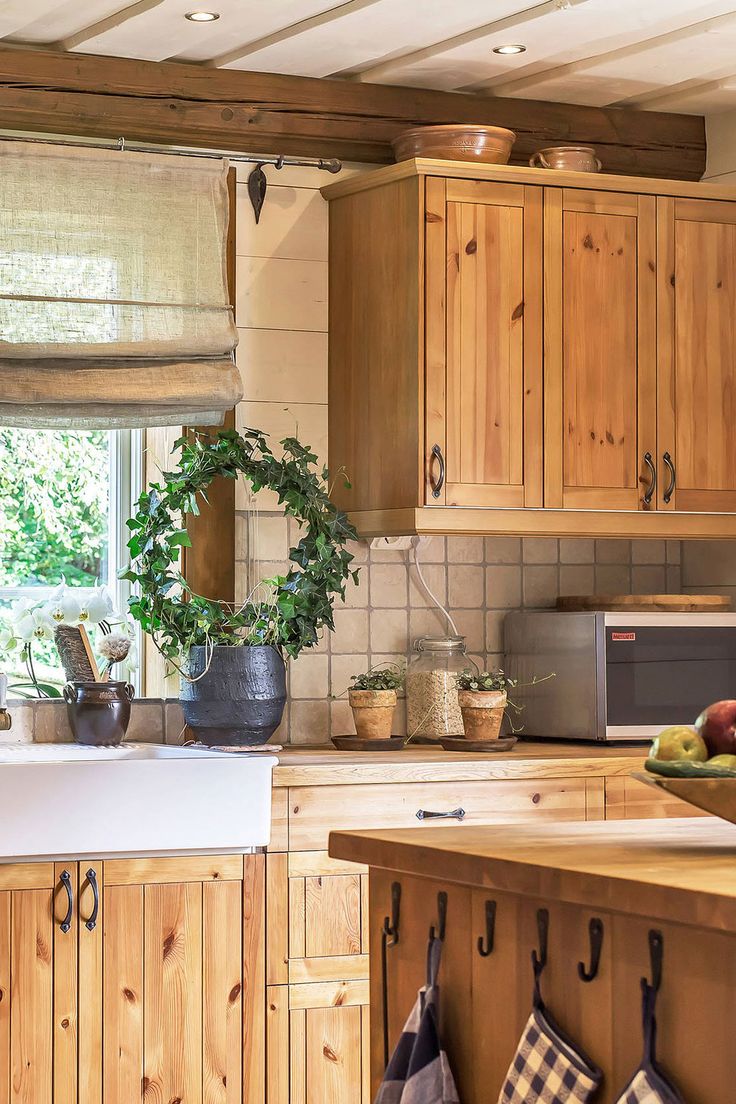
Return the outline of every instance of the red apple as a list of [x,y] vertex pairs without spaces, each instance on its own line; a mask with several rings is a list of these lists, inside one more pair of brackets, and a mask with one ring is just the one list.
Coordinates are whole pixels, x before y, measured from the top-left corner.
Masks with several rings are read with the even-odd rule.
[[736,754],[736,700],[729,699],[716,702],[707,707],[696,720],[695,726],[705,742],[708,752],[709,758],[720,754]]

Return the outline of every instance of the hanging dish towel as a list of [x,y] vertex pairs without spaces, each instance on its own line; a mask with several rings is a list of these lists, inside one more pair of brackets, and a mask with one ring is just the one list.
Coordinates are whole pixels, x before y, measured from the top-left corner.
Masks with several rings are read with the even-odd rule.
[[682,1097],[665,1076],[656,1059],[656,1022],[655,1013],[657,989],[642,978],[642,999],[644,1038],[644,1052],[642,1062],[621,1094],[617,1099],[616,1104],[684,1104]]
[[426,986],[421,989],[395,1050],[390,1060],[374,1104],[460,1104],[447,1055],[442,1047],[439,1030],[439,990],[437,982],[443,941],[434,937],[428,944]]
[[551,1017],[541,998],[540,979],[544,964],[533,955],[534,981],[533,1009],[524,1030],[498,1099],[498,1104],[563,1104],[567,1102],[586,1102],[592,1099],[603,1079],[602,1073],[564,1033]]

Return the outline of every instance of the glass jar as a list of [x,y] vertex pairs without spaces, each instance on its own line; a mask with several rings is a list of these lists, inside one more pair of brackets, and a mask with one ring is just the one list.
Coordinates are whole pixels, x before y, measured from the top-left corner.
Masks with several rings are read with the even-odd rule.
[[457,676],[465,669],[477,670],[476,665],[466,657],[465,637],[426,636],[417,640],[414,645],[415,654],[408,664],[406,676],[407,720],[407,736],[423,738],[435,741],[448,736],[463,736],[463,726],[457,691]]

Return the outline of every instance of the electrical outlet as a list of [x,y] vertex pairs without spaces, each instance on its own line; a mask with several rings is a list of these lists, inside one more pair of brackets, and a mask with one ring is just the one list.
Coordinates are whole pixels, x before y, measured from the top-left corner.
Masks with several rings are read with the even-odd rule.
[[386,551],[390,550],[397,551],[408,551],[412,546],[412,536],[398,536],[396,537],[381,537],[373,538],[370,546],[372,550],[379,550]]

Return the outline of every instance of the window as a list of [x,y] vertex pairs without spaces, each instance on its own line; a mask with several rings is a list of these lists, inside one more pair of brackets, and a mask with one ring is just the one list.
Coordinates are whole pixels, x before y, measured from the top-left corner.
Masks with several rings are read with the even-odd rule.
[[[125,523],[142,488],[142,430],[45,431],[0,427],[0,608],[7,608],[20,598],[44,599],[61,581],[75,587],[107,586],[117,610],[126,610],[130,585],[116,577],[127,560],[128,531]],[[63,676],[53,644],[42,642],[34,646],[38,678],[57,684],[63,683]],[[26,674],[17,661],[16,668],[7,670],[11,680]]]

